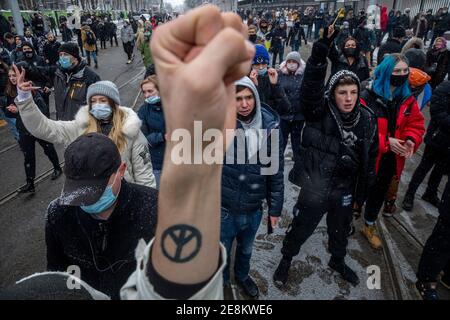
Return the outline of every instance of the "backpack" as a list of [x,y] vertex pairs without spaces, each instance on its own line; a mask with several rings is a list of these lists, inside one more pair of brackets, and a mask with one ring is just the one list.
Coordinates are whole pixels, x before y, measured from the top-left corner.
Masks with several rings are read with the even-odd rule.
[[86,34],[86,43],[89,45],[94,45],[96,44],[96,40],[94,35],[92,31],[87,31]]

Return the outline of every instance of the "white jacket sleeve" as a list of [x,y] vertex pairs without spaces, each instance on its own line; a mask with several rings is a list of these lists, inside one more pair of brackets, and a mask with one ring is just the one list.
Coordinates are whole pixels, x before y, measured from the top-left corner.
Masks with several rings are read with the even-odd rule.
[[35,103],[31,95],[24,100],[15,99],[15,102],[19,110],[20,115],[25,126],[30,133],[37,138],[53,143],[61,143],[67,145],[69,144],[80,135],[80,126],[74,121],[58,121],[52,120],[43,115]]
[[[147,276],[147,270],[152,244],[153,246],[154,239],[153,238],[147,246],[144,240],[141,239],[136,249],[137,270],[130,276],[125,284],[122,288],[120,294],[122,300],[167,300],[155,291]],[[214,275],[206,285],[188,300],[223,300],[223,277],[222,273],[226,263],[226,251],[223,245],[220,243],[221,257],[222,263]]]
[[150,154],[147,140],[141,131],[133,142],[132,150],[131,159],[132,168],[131,169],[134,181],[138,184],[154,188],[156,188],[156,180],[153,172]]

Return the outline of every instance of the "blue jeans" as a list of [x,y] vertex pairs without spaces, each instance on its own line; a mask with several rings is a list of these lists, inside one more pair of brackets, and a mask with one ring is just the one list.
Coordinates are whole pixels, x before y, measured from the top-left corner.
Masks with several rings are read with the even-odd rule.
[[162,170],[157,170],[153,169],[153,173],[155,177],[156,183],[156,189],[159,189],[160,185],[160,181]]
[[16,119],[14,118],[10,118],[6,117],[2,109],[0,109],[0,119],[4,119],[7,123],[9,129],[16,141],[19,141],[19,134],[16,127]]
[[91,54],[92,56],[95,64],[99,63],[98,62],[97,59],[97,56],[96,51],[86,51],[87,63],[90,67],[91,61]]
[[228,284],[230,281],[230,260],[232,245],[235,238],[237,243],[234,268],[235,278],[240,281],[243,281],[247,279],[250,268],[250,261],[252,253],[253,243],[262,218],[262,211],[258,211],[252,214],[235,214],[231,213],[226,209],[222,207],[221,214],[221,241],[225,247],[227,252],[227,265],[223,273],[224,284]]
[[292,51],[296,51],[298,52],[301,45],[301,40],[299,41],[294,41],[291,43]]

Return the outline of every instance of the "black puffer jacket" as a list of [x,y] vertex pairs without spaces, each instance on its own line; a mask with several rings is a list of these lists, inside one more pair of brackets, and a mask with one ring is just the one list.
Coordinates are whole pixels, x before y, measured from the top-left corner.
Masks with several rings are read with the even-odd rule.
[[45,43],[44,48],[43,50],[45,59],[49,61],[48,65],[56,65],[59,59],[59,55],[58,51],[61,44],[57,41],[56,40],[52,42],[48,41]]
[[116,208],[108,220],[98,220],[83,211],[79,207],[58,205],[57,200],[53,201],[48,208],[46,223],[47,271],[67,271],[68,266],[75,265],[80,267],[81,279],[96,289],[110,296],[114,299],[119,299],[120,288],[124,285],[128,278],[136,269],[135,251],[139,240],[143,239],[147,242],[153,238],[156,224],[157,200],[157,190],[147,187],[128,183],[123,180]]
[[388,54],[395,53],[400,53],[402,48],[402,46],[399,40],[391,38],[389,38],[386,42],[386,43],[380,46],[377,56],[377,65],[379,65],[382,61],[383,57]]
[[446,157],[450,157],[450,81],[446,80],[439,85],[433,93],[431,100],[430,108],[431,120],[429,124],[425,138],[425,142],[430,145],[443,152]]
[[[364,203],[367,197],[367,191],[375,176],[375,163],[378,147],[376,124],[376,119],[370,111],[358,104],[359,115],[352,127],[345,129],[340,112],[329,97],[325,96],[324,82],[326,75],[327,63],[317,64],[310,58],[307,63],[301,90],[301,103],[306,122],[302,132],[300,149],[293,152],[298,152],[298,159],[289,175],[289,180],[324,199],[334,190],[340,190],[352,193],[356,202],[360,204]],[[353,143],[344,143],[344,136],[348,137],[350,132],[357,137],[352,139]],[[334,84],[329,90],[332,97],[335,88]]]

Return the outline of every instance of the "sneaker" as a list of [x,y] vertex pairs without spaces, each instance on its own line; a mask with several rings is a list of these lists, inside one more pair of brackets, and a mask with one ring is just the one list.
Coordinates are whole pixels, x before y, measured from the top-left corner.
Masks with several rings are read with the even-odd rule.
[[442,275],[442,276],[440,280],[441,284],[446,288],[450,290],[450,276],[448,276],[446,274]]
[[414,195],[413,195],[406,193],[404,199],[402,203],[402,208],[406,211],[412,211],[414,206]]
[[395,200],[388,200],[390,201],[385,201],[382,215],[385,217],[392,217],[394,213],[395,213],[397,208],[395,204]]
[[97,62],[94,66],[95,69],[98,69],[98,65]]
[[283,258],[282,259],[273,275],[273,280],[275,284],[282,285],[286,284],[288,278],[289,270],[291,265],[291,261],[287,259]]
[[436,194],[433,194],[425,192],[422,196],[422,200],[423,200],[431,204],[436,207],[438,207],[440,200]]
[[34,182],[30,181],[26,183],[26,185],[20,188],[19,187],[18,193],[34,193],[35,191]]
[[329,267],[339,273],[342,277],[345,280],[354,286],[357,286],[360,282],[358,277],[354,271],[349,267],[346,265],[344,259],[335,259],[331,258],[328,265]]
[[425,283],[418,281],[417,281],[415,285],[417,289],[423,300],[439,300],[439,297],[437,292],[435,283]]
[[259,295],[259,290],[256,284],[250,276],[248,276],[246,280],[243,281],[237,280],[237,283],[249,297],[253,298],[257,298]]
[[368,241],[372,248],[376,249],[380,249],[382,246],[381,240],[377,234],[376,228],[375,225],[369,226],[365,224],[362,229],[361,232],[363,235]]
[[60,176],[62,175],[62,169],[60,168],[56,169],[55,168],[51,176],[51,180],[55,180]]

